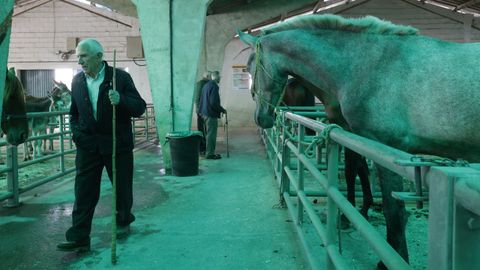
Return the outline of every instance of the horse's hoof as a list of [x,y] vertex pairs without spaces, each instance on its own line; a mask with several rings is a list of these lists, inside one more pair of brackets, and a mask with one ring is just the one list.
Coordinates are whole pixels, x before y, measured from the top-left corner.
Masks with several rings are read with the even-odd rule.
[[377,265],[377,269],[380,270],[388,270],[388,269],[382,261],[380,261]]
[[341,230],[345,230],[350,228],[351,226],[351,222],[342,214],[340,217],[339,221],[340,223],[338,225]]
[[368,213],[368,209],[366,209],[362,208],[360,211],[361,214],[368,222],[369,218]]

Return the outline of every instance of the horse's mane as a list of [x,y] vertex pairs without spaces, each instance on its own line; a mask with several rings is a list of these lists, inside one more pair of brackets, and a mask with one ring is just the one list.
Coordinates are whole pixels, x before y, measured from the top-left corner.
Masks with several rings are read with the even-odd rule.
[[287,22],[272,26],[261,31],[263,35],[301,28],[307,30],[317,30],[321,29],[368,33],[386,35],[415,35],[418,33],[418,29],[410,26],[396,25],[388,21],[385,21],[373,16],[368,16],[361,18],[344,18],[340,16],[331,14],[326,14],[322,15],[309,15],[299,16]]
[[23,97],[23,87],[21,83],[16,76],[14,68],[7,69],[6,74],[3,102],[4,104],[9,100],[11,96],[15,95],[18,93]]

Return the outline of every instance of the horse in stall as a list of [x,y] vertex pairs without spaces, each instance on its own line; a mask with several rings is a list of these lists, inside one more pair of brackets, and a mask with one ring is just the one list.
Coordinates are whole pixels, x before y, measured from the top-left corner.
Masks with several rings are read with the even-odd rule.
[[15,75],[15,70],[12,68],[7,71],[3,96],[3,106],[1,122],[1,128],[4,135],[5,133],[7,142],[13,145],[18,145],[24,142],[28,136],[28,126],[26,114],[26,110],[24,90],[20,81]]
[[[373,202],[373,196],[370,188],[369,173],[369,169],[366,161],[364,157],[345,147],[344,151],[345,165],[345,178],[347,185],[347,198],[352,205],[356,207],[355,194],[355,181],[358,174],[359,177],[363,195],[362,207],[359,212],[368,220],[368,211]],[[283,103],[288,106],[315,106],[315,97],[312,92],[302,85],[300,81],[294,78],[289,78],[285,87],[282,102]],[[321,100],[326,109],[328,119],[330,123],[334,123],[340,125],[345,129],[349,129],[341,115],[331,113],[329,101],[323,94],[319,99]],[[342,214],[342,228],[348,228],[349,221]],[[308,135],[315,135],[314,131],[307,128],[305,133]],[[251,66],[251,60],[248,66]]]
[[[71,103],[71,92],[67,86],[62,82],[58,82],[54,80],[54,87],[52,91],[50,96],[52,97],[53,103],[52,111],[58,111],[56,112],[65,111],[69,111]],[[48,126],[49,133],[54,133],[54,129],[59,126],[58,116],[54,116],[50,118],[50,122]],[[49,145],[48,150],[53,152],[53,139],[49,139]],[[46,151],[46,143],[44,140],[44,151]]]
[[[288,75],[295,77],[319,98],[324,94],[330,101],[330,113],[341,115],[352,132],[407,152],[436,155],[456,159],[461,158],[473,162],[480,162],[480,112],[478,108],[480,101],[480,83],[477,72],[480,44],[466,43],[462,44],[447,42],[419,35],[417,29],[407,26],[396,25],[371,16],[358,19],[347,19],[334,15],[306,15],[265,29],[259,37],[239,33],[241,39],[255,49],[256,55],[253,89],[256,93],[255,122],[263,128],[273,127],[273,108],[281,98]],[[388,242],[408,263],[408,255],[405,233],[407,215],[404,202],[393,198],[390,193],[403,190],[402,178],[377,164],[377,172],[381,187]],[[385,269],[381,261],[377,267]]]
[[[41,112],[64,111],[69,109],[71,101],[71,93],[67,86],[63,83],[54,81],[54,88],[50,94],[46,97],[42,97],[26,96],[26,104],[27,112]],[[33,136],[38,136],[46,134],[49,123],[53,122],[55,125],[56,116],[52,117],[46,116],[41,116],[39,117],[33,117],[29,119],[29,128]],[[35,159],[43,156],[42,147],[42,140],[39,139],[34,142],[32,147],[29,143],[25,143],[24,161],[32,159],[29,148],[33,150],[33,158]],[[51,140],[50,145],[50,149],[53,150],[53,143]],[[49,130],[52,132],[54,128]]]

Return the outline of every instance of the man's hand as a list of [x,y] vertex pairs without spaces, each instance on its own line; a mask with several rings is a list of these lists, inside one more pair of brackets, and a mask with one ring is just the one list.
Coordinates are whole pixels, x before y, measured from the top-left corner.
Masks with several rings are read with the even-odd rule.
[[118,105],[120,102],[120,95],[118,91],[110,90],[109,89],[109,94],[108,92],[109,98],[110,100],[112,105]]

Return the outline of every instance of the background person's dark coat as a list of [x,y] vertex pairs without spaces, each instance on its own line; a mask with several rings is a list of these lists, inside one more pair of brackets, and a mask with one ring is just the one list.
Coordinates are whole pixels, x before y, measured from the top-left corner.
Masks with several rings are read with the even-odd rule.
[[209,80],[203,87],[201,94],[199,113],[205,117],[209,117],[220,118],[221,114],[225,112],[225,110],[220,104],[219,88],[217,83],[213,80]]

